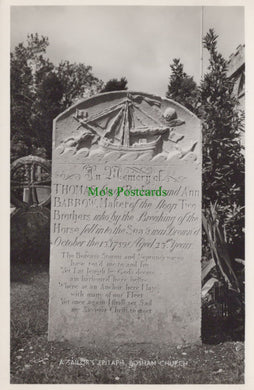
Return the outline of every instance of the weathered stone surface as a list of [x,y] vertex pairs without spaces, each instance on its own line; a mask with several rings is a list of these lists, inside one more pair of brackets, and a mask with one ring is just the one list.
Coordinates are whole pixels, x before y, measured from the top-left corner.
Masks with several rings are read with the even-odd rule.
[[[201,215],[201,173],[200,128],[199,120],[187,110],[175,102],[147,94],[122,91],[99,95],[75,105],[56,118],[54,125],[51,216],[50,308],[49,315],[49,340],[71,340],[82,344],[123,342],[188,343],[200,341],[200,305]],[[117,187],[124,189],[117,195]]]

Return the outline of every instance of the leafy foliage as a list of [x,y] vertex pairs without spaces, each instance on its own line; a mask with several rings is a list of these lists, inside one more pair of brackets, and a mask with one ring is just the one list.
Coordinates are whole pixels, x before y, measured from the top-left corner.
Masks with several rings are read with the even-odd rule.
[[81,63],[78,64],[67,61],[62,61],[56,68],[56,73],[61,84],[64,86],[63,91],[62,102],[65,109],[81,98],[88,97],[99,92],[103,84],[103,83],[92,74],[92,66],[87,66]]
[[244,259],[244,231],[244,157],[240,140],[240,133],[244,127],[244,114],[239,108],[239,103],[233,92],[234,80],[227,77],[227,62],[217,50],[217,41],[218,37],[211,28],[204,38],[203,42],[204,48],[208,50],[210,56],[208,69],[198,88],[192,78],[185,73],[179,59],[174,59],[170,67],[172,71],[168,88],[167,97],[171,98],[185,106],[195,113],[202,120],[203,140],[203,259],[204,274],[202,290],[203,297],[204,319],[212,315],[211,307],[217,315],[223,306],[227,308],[229,317],[226,326],[231,328],[232,332],[239,331],[243,336],[244,312]]
[[37,34],[28,35],[26,43],[20,43],[11,54],[11,137],[12,155],[13,159],[29,154],[40,155],[46,156],[50,158],[51,154],[52,134],[52,121],[57,115],[76,101],[81,98],[86,97],[98,92],[101,88],[103,83],[93,75],[91,66],[63,61],[56,67],[46,56],[46,51],[49,44],[47,37],[41,37]]
[[[211,203],[217,202],[217,212],[220,220],[226,222],[226,227],[227,242],[240,252],[238,257],[243,257],[244,199],[244,157],[240,140],[240,134],[244,127],[244,114],[239,108],[238,98],[233,95],[234,80],[227,77],[227,62],[217,50],[217,41],[218,37],[211,28],[204,38],[203,44],[210,54],[208,70],[198,88],[192,77],[186,74],[179,59],[174,59],[170,66],[171,73],[167,96],[185,106],[195,113],[202,120],[203,136],[203,210],[209,209]],[[206,242],[206,236],[203,241]]]
[[200,115],[202,119],[203,129],[203,177],[204,185],[203,198],[205,207],[219,199],[220,206],[226,206],[235,204],[243,207],[244,201],[244,158],[241,152],[241,145],[239,141],[240,132],[243,128],[243,115],[238,109],[238,102],[237,98],[233,96],[233,81],[227,77],[227,62],[217,51],[217,37],[213,30],[209,30],[204,39],[204,47],[209,51],[210,57],[209,72],[205,75],[200,88],[200,94],[201,104]]
[[203,217],[203,226],[207,236],[211,254],[210,260],[203,263],[202,276],[202,292],[203,304],[208,310],[207,314],[210,315],[213,310],[216,315],[220,305],[222,310],[222,315],[228,317],[227,325],[233,337],[244,339],[244,293],[245,295],[244,280],[245,264],[244,260],[236,258],[235,254],[230,253],[227,240],[226,229],[228,221],[226,221],[222,224],[218,216],[218,208],[217,204],[211,204],[209,209],[207,208]]
[[119,80],[118,80],[115,78],[109,80],[102,89],[101,92],[119,91],[120,90],[127,90],[127,84],[128,82],[126,78],[124,77],[123,77]]
[[225,231],[226,224],[222,225],[218,217],[217,206],[216,204],[211,204],[209,209],[206,209],[205,216],[203,213],[203,225],[207,235],[212,257],[214,260],[219,274],[229,289],[233,291],[237,294],[239,294],[239,299],[241,300],[240,296],[243,290],[243,280],[238,278],[236,272],[236,267],[235,260],[229,253]]
[[[233,81],[227,77],[227,62],[217,50],[217,36],[211,28],[203,40],[204,46],[208,51],[210,55],[208,72],[205,75],[200,87],[200,102],[199,115],[202,119],[203,133],[203,207],[205,210],[209,209],[211,203],[218,203],[217,211],[218,217],[227,226],[226,231],[228,244],[238,247],[243,245],[244,211],[244,157],[239,135],[243,129],[244,123],[243,113],[238,108],[239,103],[237,99],[233,94]],[[243,257],[244,253],[239,254]]]
[[170,65],[171,73],[169,81],[168,90],[166,94],[166,97],[174,100],[185,106],[187,108],[196,113],[198,101],[198,89],[197,85],[191,76],[187,75],[183,70],[183,66],[179,59],[173,59],[173,63]]
[[[210,55],[208,71],[204,76],[200,86],[200,104],[198,113],[202,121],[203,135],[203,225],[208,238],[202,242],[210,247],[212,257],[216,263],[217,279],[218,286],[221,286],[220,300],[229,310],[229,326],[234,335],[243,337],[244,331],[244,261],[236,258],[244,259],[244,156],[241,149],[240,134],[244,125],[244,115],[239,109],[239,103],[233,93],[234,81],[227,77],[227,62],[217,50],[217,41],[218,37],[211,28],[204,38],[203,43]],[[213,303],[218,304],[218,297],[214,298]]]
[[32,70],[28,63],[33,54],[32,49],[30,46],[30,41],[28,36],[28,43],[26,48],[21,42],[15,49],[13,54],[11,52],[11,132],[12,140],[15,143],[20,142],[20,150],[24,149],[24,145],[31,148],[32,139],[31,122],[33,98],[34,96],[32,88],[33,78]]

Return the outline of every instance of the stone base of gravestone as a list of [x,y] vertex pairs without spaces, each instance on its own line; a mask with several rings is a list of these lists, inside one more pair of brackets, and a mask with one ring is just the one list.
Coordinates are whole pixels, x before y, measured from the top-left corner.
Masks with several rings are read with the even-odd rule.
[[35,263],[37,262],[44,263],[48,262],[49,258],[50,234],[50,212],[48,208],[44,207],[32,207],[28,209],[20,209],[14,212],[11,217],[11,262],[22,262],[26,263],[31,262]]

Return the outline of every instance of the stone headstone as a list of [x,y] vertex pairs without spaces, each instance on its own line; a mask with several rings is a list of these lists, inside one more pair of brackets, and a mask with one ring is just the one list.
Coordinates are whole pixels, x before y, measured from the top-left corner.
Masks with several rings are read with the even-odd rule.
[[121,91],[98,95],[74,105],[56,118],[54,124],[51,215],[50,307],[49,314],[49,340],[77,342],[81,345],[134,342],[179,344],[199,342],[201,323],[201,180],[200,123],[196,116],[174,101],[143,93]]
[[10,249],[11,247],[11,262],[30,263],[48,263],[49,259],[50,212],[48,208],[40,206],[32,206],[34,207],[26,208],[14,209],[11,215],[11,230],[10,234],[11,242]]

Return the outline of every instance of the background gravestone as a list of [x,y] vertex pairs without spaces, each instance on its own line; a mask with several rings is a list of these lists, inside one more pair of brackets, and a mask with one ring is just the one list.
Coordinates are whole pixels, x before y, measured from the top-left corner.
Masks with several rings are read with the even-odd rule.
[[13,162],[11,166],[11,259],[12,263],[48,263],[49,259],[49,242],[50,220],[50,211],[46,206],[50,203],[51,177],[51,167],[49,161],[37,156],[29,155],[18,159]]
[[[200,342],[201,312],[201,275],[201,175],[200,124],[198,119],[185,108],[170,100],[142,93],[122,91],[98,95],[73,106],[57,117],[54,122],[51,218],[50,300],[49,317],[49,340],[68,340],[85,345],[92,343],[150,342],[174,344]],[[131,190],[144,190],[141,194],[132,196]],[[118,187],[131,192],[122,192],[118,197],[116,192]],[[92,195],[89,186],[97,195]]]

